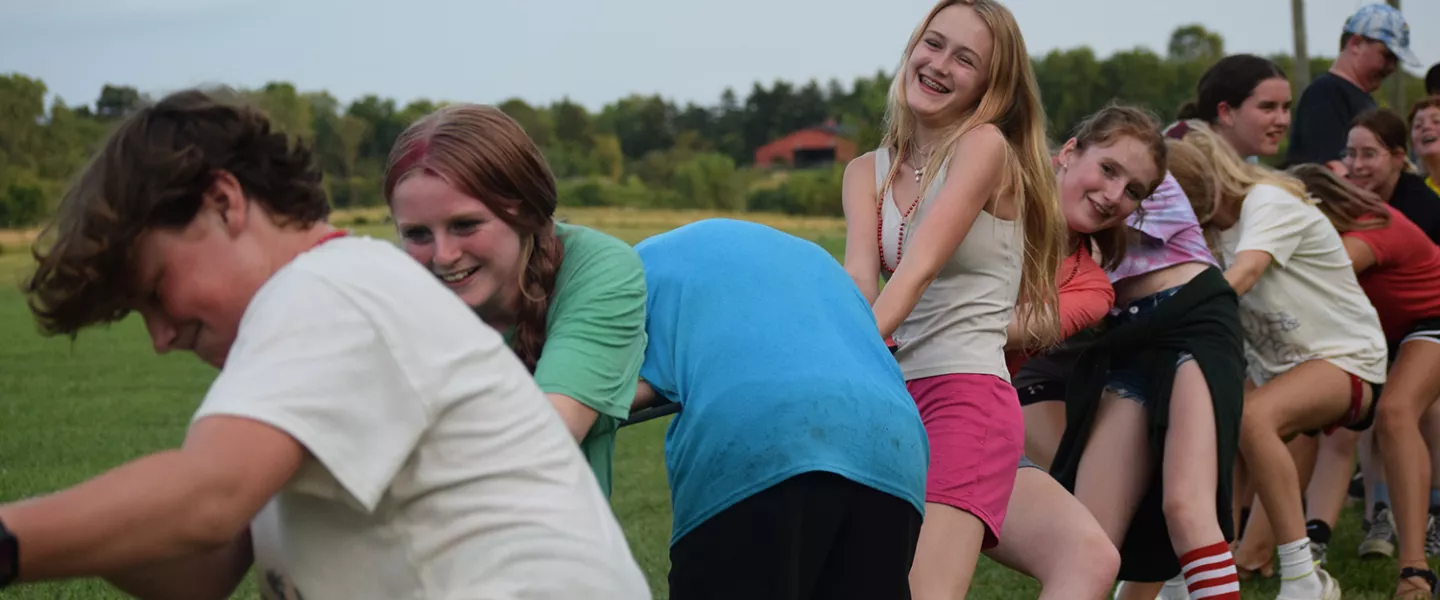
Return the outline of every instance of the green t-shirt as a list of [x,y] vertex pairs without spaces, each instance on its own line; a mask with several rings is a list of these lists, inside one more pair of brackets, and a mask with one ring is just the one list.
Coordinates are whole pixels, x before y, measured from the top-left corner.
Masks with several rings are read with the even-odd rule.
[[544,392],[565,395],[598,412],[598,417],[580,446],[607,498],[611,492],[613,456],[618,423],[629,415],[646,346],[645,321],[646,286],[642,263],[632,246],[607,234],[580,226],[556,223],[556,234],[561,238],[565,251],[548,310],[546,339],[533,377]]

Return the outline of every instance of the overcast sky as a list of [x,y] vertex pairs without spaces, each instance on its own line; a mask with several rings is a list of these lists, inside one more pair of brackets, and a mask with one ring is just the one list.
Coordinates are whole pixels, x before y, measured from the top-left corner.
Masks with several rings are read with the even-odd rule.
[[[272,80],[289,80],[303,90],[327,89],[344,102],[372,92],[404,102],[419,98],[496,103],[511,96],[545,104],[565,95],[594,109],[629,93],[659,93],[674,100],[714,104],[723,89],[732,85],[743,100],[753,82],[839,78],[844,82],[894,66],[912,28],[933,3],[927,0],[391,0],[0,0],[0,73],[17,72],[40,78],[69,104],[92,103],[103,83],[128,84],[155,95],[189,85],[216,83],[250,87]],[[1290,52],[1292,45],[1288,0],[1009,0],[1033,55],[1088,44],[1101,56],[1140,45],[1162,53],[1173,28],[1197,22],[1224,36],[1227,52]],[[1310,53],[1334,56],[1343,20],[1366,0],[1307,0]],[[1440,60],[1440,0],[1403,0],[1415,51],[1426,67]]]

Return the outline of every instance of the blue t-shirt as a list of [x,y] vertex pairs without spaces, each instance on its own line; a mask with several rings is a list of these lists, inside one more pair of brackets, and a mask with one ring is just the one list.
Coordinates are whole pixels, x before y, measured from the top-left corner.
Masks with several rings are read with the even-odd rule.
[[872,309],[839,263],[818,245],[761,224],[725,219],[696,222],[645,240],[636,247],[646,270],[648,345],[640,375],[662,396],[683,406],[666,433],[665,452],[674,516],[671,544],[707,519],[742,500],[797,474],[827,471],[910,502],[922,514],[929,454],[927,435],[898,365],[878,334]]

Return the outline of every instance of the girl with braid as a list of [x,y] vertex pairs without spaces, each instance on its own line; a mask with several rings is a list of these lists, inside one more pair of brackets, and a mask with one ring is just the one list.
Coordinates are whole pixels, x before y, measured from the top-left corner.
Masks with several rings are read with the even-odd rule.
[[618,423],[629,415],[645,350],[645,277],[639,257],[627,243],[595,230],[553,220],[558,200],[555,179],[538,147],[513,119],[489,105],[460,104],[445,107],[413,123],[397,140],[389,158],[384,189],[404,249],[461,298],[486,323],[502,333],[544,391],[578,443],[606,496],[610,493],[614,443]]

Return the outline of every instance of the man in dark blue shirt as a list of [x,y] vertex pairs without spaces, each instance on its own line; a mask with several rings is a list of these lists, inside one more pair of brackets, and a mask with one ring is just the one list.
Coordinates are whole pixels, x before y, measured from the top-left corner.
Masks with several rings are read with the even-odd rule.
[[1306,163],[1321,163],[1343,173],[1341,161],[1351,123],[1356,116],[1377,106],[1370,94],[1380,88],[1385,78],[1395,72],[1400,61],[1418,68],[1419,62],[1409,47],[1409,27],[1399,10],[1384,4],[1369,4],[1362,7],[1346,21],[1341,38],[1340,54],[1330,70],[1315,78],[1303,92],[1293,116],[1285,166]]

